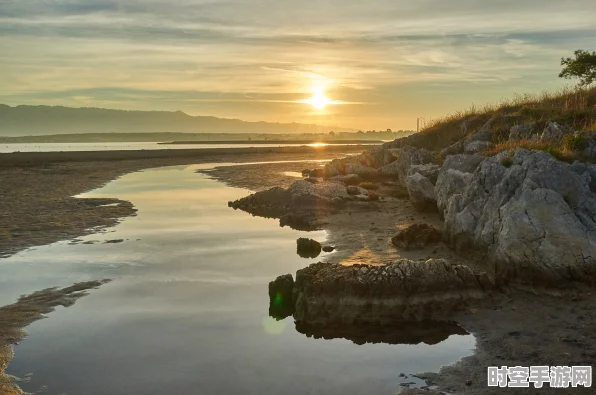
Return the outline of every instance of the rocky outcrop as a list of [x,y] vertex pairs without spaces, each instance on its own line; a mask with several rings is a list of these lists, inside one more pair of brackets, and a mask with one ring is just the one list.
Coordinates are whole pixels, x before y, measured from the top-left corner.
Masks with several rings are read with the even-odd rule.
[[258,192],[241,199],[227,203],[229,207],[246,211],[254,215],[270,218],[280,218],[280,226],[288,225],[295,229],[302,230],[312,230],[317,228],[313,223],[317,216],[328,213],[331,209],[341,206],[345,200],[351,199],[342,183],[336,182],[322,181],[314,184],[306,181],[296,181],[287,189],[277,187],[264,191]]
[[486,157],[479,155],[470,155],[460,154],[458,155],[453,155],[447,156],[439,172],[441,173],[449,169],[457,170],[461,172],[468,173],[473,173],[478,166]]
[[495,287],[486,274],[473,271],[469,267],[451,264],[441,259],[432,259],[425,262],[419,261],[401,260],[389,265],[381,266],[356,265],[344,266],[339,264],[315,263],[297,272],[292,297],[295,309],[294,316],[296,322],[312,325],[349,324],[374,324],[383,325],[406,321],[448,320],[455,312],[465,310],[471,301],[485,298]]
[[306,238],[298,238],[297,241],[297,253],[300,257],[305,258],[315,258],[321,253],[322,247],[320,243],[315,240]]
[[346,175],[341,175],[335,176],[330,178],[330,181],[333,181],[340,182],[347,186],[353,185],[357,185],[362,181],[361,177],[356,174],[348,174]]
[[430,180],[419,173],[414,173],[416,174],[406,177],[406,186],[411,204],[419,211],[431,211],[436,210],[436,200],[434,190],[434,186],[430,181]]
[[[590,187],[592,175],[588,170],[578,175],[578,169],[556,159],[544,152],[518,149],[513,153],[504,152],[483,161],[474,173],[465,190],[450,197],[445,209],[445,234],[451,244],[458,247],[468,246],[485,251],[498,276],[504,281],[553,286],[565,285],[570,281],[593,281],[596,275],[596,197]],[[504,158],[510,156],[511,165],[506,167],[501,163]]]
[[402,250],[408,250],[421,249],[432,243],[440,242],[442,239],[442,235],[436,228],[424,223],[417,223],[400,230],[391,240],[393,245]]
[[491,142],[487,141],[473,141],[465,145],[464,149],[464,153],[467,154],[472,154],[482,152],[487,150],[493,147],[495,145]]

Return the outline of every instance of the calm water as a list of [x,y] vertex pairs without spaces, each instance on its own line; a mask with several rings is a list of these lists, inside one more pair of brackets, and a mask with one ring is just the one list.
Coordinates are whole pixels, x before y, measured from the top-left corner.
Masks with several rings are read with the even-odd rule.
[[[132,201],[138,209],[138,215],[124,220],[109,232],[82,237],[82,241],[124,239],[123,243],[86,245],[63,242],[26,251],[0,262],[0,305],[13,303],[19,295],[51,286],[66,286],[81,280],[112,278],[112,282],[92,291],[73,306],[59,309],[28,327],[29,336],[15,348],[16,354],[8,372],[22,378],[30,374],[31,380],[22,384],[23,390],[53,395],[130,394],[138,395],[190,394],[396,394],[401,380],[398,374],[434,370],[471,353],[474,343],[472,335],[452,336],[437,345],[356,344],[344,339],[325,340],[308,338],[297,332],[291,317],[279,322],[268,317],[267,283],[278,275],[293,272],[315,261],[301,258],[295,253],[295,240],[304,233],[278,226],[277,220],[258,218],[228,208],[226,202],[249,194],[247,190],[227,187],[194,171],[200,166],[181,166],[148,170],[127,175],[85,196],[116,197]],[[324,242],[325,232],[310,232],[308,236]]]
[[[305,144],[201,144],[181,144],[163,145],[156,142],[110,142],[108,143],[43,143],[21,144],[16,143],[12,144],[0,144],[0,153],[21,152],[37,152],[82,151],[100,151],[123,150],[145,150],[168,149],[194,149],[217,148],[241,148],[264,147],[278,147],[303,145]],[[308,144],[311,146],[323,146],[328,144]],[[361,145],[370,145],[379,143],[362,143]],[[354,145],[352,144],[333,144],[336,145]]]

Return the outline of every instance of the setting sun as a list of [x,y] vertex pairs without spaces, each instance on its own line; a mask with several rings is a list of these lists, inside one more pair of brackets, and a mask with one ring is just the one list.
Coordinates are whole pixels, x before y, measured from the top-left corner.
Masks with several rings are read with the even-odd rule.
[[328,104],[331,104],[331,101],[321,92],[316,92],[311,98],[306,101],[307,103],[312,105],[315,108],[319,110],[323,110]]

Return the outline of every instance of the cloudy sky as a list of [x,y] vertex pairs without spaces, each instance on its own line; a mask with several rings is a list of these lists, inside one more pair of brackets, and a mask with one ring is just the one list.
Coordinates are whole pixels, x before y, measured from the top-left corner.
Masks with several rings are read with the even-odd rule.
[[[417,117],[433,117],[521,93],[536,93],[570,84],[557,78],[561,56],[570,56],[575,49],[596,50],[596,0],[375,0],[363,1],[325,0],[0,0],[0,104],[42,104],[130,109],[182,110],[190,114],[268,121],[318,123],[366,129],[415,128]],[[343,104],[328,105],[322,111],[299,101],[308,99],[316,89],[325,89],[325,97]]]

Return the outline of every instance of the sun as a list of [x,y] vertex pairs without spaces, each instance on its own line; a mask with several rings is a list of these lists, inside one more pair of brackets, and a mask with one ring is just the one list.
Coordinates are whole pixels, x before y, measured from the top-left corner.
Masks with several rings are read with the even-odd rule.
[[328,105],[332,103],[324,94],[323,92],[316,92],[311,98],[306,100],[307,103],[311,105],[318,110],[322,110]]

